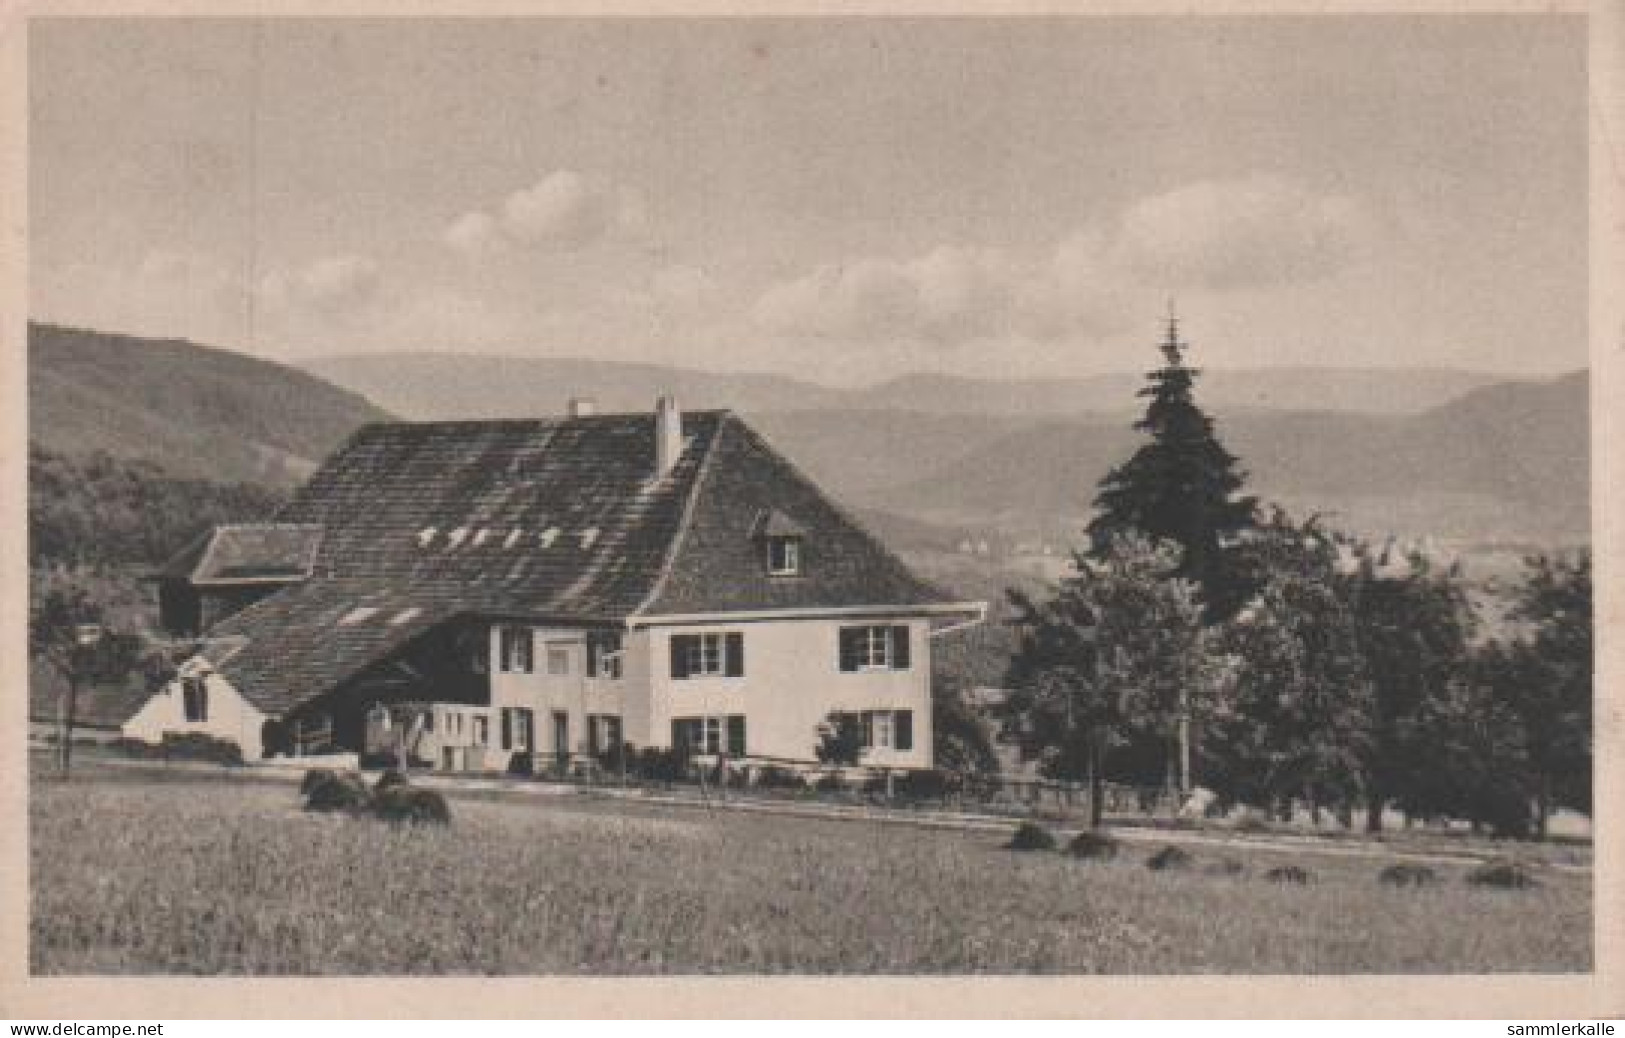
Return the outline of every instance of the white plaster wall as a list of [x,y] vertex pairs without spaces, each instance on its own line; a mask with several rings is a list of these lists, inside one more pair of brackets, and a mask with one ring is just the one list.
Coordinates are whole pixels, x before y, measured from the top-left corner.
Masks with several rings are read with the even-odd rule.
[[[672,717],[741,714],[746,718],[746,754],[812,760],[817,739],[816,728],[832,711],[905,710],[913,711],[913,747],[909,752],[875,749],[866,754],[862,763],[914,768],[931,767],[930,642],[927,620],[868,618],[862,620],[810,619],[655,628],[640,637],[641,669],[649,675],[648,719],[638,719],[645,736],[639,745],[670,745]],[[672,634],[737,631],[744,635],[744,677],[696,677],[672,680],[668,656]],[[843,672],[839,669],[839,629],[860,624],[906,624],[910,629],[911,666],[908,670]]]
[[248,762],[262,757],[262,728],[267,716],[247,701],[220,674],[210,671],[201,675],[208,692],[207,720],[199,722],[186,721],[181,682],[179,678],[168,683],[148,700],[123,727],[123,735],[149,742],[160,742],[166,732],[184,733],[201,733],[236,742]]
[[[599,679],[586,676],[586,633],[580,630],[533,628],[533,673],[505,673],[500,670],[500,636],[495,625],[490,633],[491,744],[503,767],[507,762],[500,749],[500,709],[519,706],[533,710],[535,718],[535,741],[531,752],[546,756],[557,752],[553,714],[560,711],[568,717],[567,751],[576,754],[588,752],[588,714],[623,716],[627,679]],[[568,673],[561,675],[547,674],[547,657],[549,647],[563,648],[568,656]]]

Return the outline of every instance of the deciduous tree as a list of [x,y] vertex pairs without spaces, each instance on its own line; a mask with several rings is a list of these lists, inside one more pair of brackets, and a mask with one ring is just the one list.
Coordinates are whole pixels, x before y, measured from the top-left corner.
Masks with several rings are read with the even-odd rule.
[[1195,584],[1179,575],[1179,548],[1131,533],[1113,537],[1100,558],[1077,557],[1077,574],[1064,579],[1046,602],[1012,592],[1020,641],[1007,679],[1013,693],[1006,707],[1008,725],[1029,755],[1041,758],[1050,774],[1090,780],[1092,823],[1100,824],[1108,750],[1133,733],[1157,738],[1167,749],[1168,773],[1187,781],[1178,753],[1191,718],[1200,710],[1211,672],[1207,633]]

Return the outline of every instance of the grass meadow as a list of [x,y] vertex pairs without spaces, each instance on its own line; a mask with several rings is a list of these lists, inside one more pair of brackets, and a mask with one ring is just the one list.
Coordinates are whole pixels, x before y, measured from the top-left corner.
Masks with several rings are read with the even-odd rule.
[[31,964],[34,974],[186,974],[1128,973],[1579,972],[1592,968],[1590,875],[1542,870],[1542,886],[1530,891],[1477,890],[1464,885],[1462,867],[1440,866],[1441,884],[1422,890],[1385,888],[1375,879],[1382,860],[1290,855],[1315,874],[1309,887],[1271,885],[1261,873],[1290,857],[1252,849],[1235,852],[1247,867],[1241,876],[1151,872],[1141,864],[1151,848],[1131,847],[1113,863],[1084,863],[1056,853],[1020,854],[1002,849],[999,834],[930,831],[895,825],[647,807],[576,796],[527,800],[455,799],[449,829],[396,827],[370,820],[305,814],[294,787],[194,776],[160,780],[135,771],[106,769],[61,782],[37,777],[31,792]]

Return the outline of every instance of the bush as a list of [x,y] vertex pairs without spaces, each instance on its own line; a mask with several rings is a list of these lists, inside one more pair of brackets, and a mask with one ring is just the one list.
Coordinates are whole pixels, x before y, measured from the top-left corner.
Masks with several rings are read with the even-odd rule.
[[242,751],[235,741],[216,737],[203,733],[170,733],[163,734],[162,752],[168,759],[201,761],[231,766],[241,766],[244,762]]
[[1107,832],[1100,830],[1087,830],[1082,832],[1067,844],[1066,852],[1071,856],[1079,859],[1105,861],[1115,859],[1120,847],[1119,842]]
[[[306,811],[358,813],[366,811],[371,806],[372,796],[360,774],[352,772],[333,772],[318,768],[317,772],[307,773],[306,779],[312,783],[306,793]],[[312,774],[318,775],[315,779],[310,778]]]
[[396,768],[399,763],[399,755],[392,751],[374,751],[361,753],[358,758],[358,766],[364,770],[384,770]]
[[1530,871],[1518,862],[1507,860],[1501,860],[1482,864],[1470,871],[1466,878],[1467,883],[1473,886],[1503,889],[1525,889],[1537,886],[1537,881]]
[[[161,759],[164,755],[164,748],[161,744],[148,742],[138,739],[121,736],[107,743],[109,749],[123,755],[138,759]],[[57,741],[53,734],[51,742]]]
[[436,791],[403,785],[394,785],[379,791],[373,801],[373,813],[380,819],[393,823],[447,825],[450,821],[449,807],[444,797]]
[[391,768],[384,771],[375,782],[374,787],[375,792],[380,792],[392,788],[409,785],[409,781],[406,775],[399,770]]
[[642,780],[670,784],[685,781],[689,776],[689,755],[680,748],[665,749],[653,747],[646,747],[637,752],[635,761],[628,757],[628,770]]
[[510,776],[531,777],[535,772],[533,759],[529,753],[523,752],[514,752],[510,757],[506,770]]
[[1194,861],[1190,854],[1177,846],[1167,845],[1148,858],[1145,863],[1147,868],[1157,871],[1188,868]]
[[795,770],[774,765],[765,765],[754,771],[754,784],[757,788],[770,789],[804,790],[808,788],[808,781],[805,775]]
[[848,788],[846,778],[839,771],[830,771],[820,775],[814,784],[814,789],[820,792],[843,792]]
[[1284,865],[1269,869],[1265,874],[1265,879],[1271,882],[1299,885],[1306,885],[1310,882],[1311,876],[1307,869],[1294,865]]
[[1032,822],[1023,822],[1014,831],[1005,848],[1018,851],[1046,851],[1056,849],[1056,838],[1044,827]]
[[1206,875],[1217,876],[1239,876],[1246,870],[1242,862],[1234,858],[1225,857],[1204,866],[1203,871]]
[[1236,820],[1233,827],[1237,832],[1252,833],[1262,833],[1271,831],[1271,826],[1267,819],[1260,813],[1252,809],[1246,809]]
[[630,776],[634,774],[636,769],[637,749],[633,744],[624,741],[599,751],[594,757],[602,774],[617,777],[621,775],[624,767],[626,773]]
[[944,800],[961,792],[965,783],[961,775],[937,769],[904,772],[896,781],[895,792],[898,796],[921,800]]
[[1397,887],[1420,887],[1430,885],[1437,881],[1437,876],[1434,870],[1426,866],[1407,863],[1389,865],[1379,872],[1379,882],[1385,885]]
[[302,779],[299,792],[303,796],[308,796],[316,787],[338,779],[338,773],[331,769],[323,768],[307,770]]

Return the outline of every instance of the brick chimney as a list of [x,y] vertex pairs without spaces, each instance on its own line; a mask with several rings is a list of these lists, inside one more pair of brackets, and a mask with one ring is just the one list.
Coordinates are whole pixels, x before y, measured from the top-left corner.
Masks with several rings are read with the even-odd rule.
[[596,401],[590,397],[573,397],[569,399],[568,414],[572,418],[579,418],[591,416],[596,413]]
[[675,397],[663,394],[657,400],[655,410],[655,479],[662,479],[669,475],[683,451],[682,414]]

